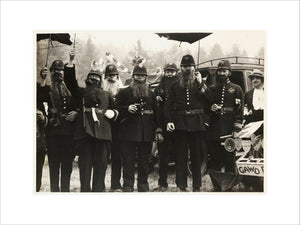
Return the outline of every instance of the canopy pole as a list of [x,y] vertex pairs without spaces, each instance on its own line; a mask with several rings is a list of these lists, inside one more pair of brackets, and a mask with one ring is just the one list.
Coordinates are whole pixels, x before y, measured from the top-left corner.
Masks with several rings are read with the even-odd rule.
[[48,43],[48,47],[46,59],[46,63],[45,67],[48,67],[48,60],[50,48],[51,37],[51,33],[49,36]]
[[198,55],[197,64],[197,68],[198,68],[200,56],[200,41],[199,39],[198,46]]

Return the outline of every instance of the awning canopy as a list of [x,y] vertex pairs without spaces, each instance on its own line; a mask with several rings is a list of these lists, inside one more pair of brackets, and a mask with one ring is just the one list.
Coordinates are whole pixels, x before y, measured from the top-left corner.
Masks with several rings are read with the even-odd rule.
[[169,40],[174,40],[182,42],[187,42],[191,44],[195,42],[204,38],[213,33],[205,33],[201,32],[197,33],[196,32],[194,33],[155,33],[160,37],[164,37],[168,39]]

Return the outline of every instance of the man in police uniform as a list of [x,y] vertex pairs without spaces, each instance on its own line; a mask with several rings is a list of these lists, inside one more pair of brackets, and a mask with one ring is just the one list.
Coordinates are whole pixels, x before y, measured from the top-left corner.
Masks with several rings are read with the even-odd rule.
[[177,153],[176,168],[176,183],[180,191],[186,191],[187,183],[187,173],[188,149],[190,149],[191,160],[192,164],[193,191],[197,192],[200,191],[201,183],[201,161],[202,152],[205,147],[205,130],[206,132],[204,110],[206,105],[212,101],[212,94],[201,78],[201,74],[195,75],[195,65],[194,58],[190,55],[184,55],[181,61],[181,73],[179,76],[177,81],[171,85],[165,108],[165,113],[167,125],[167,131],[171,132],[175,132],[176,138]]
[[[88,75],[86,81],[86,88],[81,89],[81,108],[79,117],[74,136],[78,147],[79,161],[81,192],[101,192],[105,191],[105,177],[107,166],[107,150],[112,139],[111,130],[111,125],[109,120],[114,118],[118,115],[117,111],[113,110],[114,101],[111,95],[106,91],[101,88],[101,75],[99,70],[91,70]],[[93,169],[92,190],[90,186],[92,167]]]
[[[167,132],[166,129],[163,129],[163,135],[164,139],[163,142],[157,144],[158,148],[159,160],[159,170],[158,191],[167,191],[168,187],[167,179],[168,171],[168,165],[170,157],[175,156],[176,152],[175,149],[175,136],[173,132]],[[169,89],[172,84],[177,80],[177,73],[178,69],[175,63],[167,63],[164,68],[164,74],[161,79],[159,84],[155,90],[155,93],[159,108],[160,113],[158,114],[162,116],[161,121],[163,121],[163,127],[166,127],[164,112],[165,104],[167,100],[167,96],[169,93]]]
[[150,90],[149,86],[146,82],[147,75],[147,71],[144,65],[138,65],[133,68],[133,78],[129,87],[120,90],[116,97],[116,108],[120,113],[120,125],[118,129],[118,137],[120,141],[120,148],[122,153],[123,163],[123,192],[132,192],[134,189],[135,158],[137,153],[138,175],[138,182],[137,186],[139,192],[144,192],[149,191],[148,177],[149,169],[148,160],[152,145],[155,136],[160,140],[162,131],[159,127],[159,122],[156,120],[155,115],[157,105],[154,93]]
[[[75,125],[75,121],[78,115],[77,108],[77,102],[74,98],[64,82],[64,63],[60,60],[55,60],[50,67],[51,78],[50,93],[51,103],[49,107],[49,124],[47,128],[47,139],[48,155],[50,174],[50,185],[52,193],[60,191],[65,192],[69,192],[70,182],[70,177],[72,170],[72,163],[75,155],[74,150],[74,145],[73,136]],[[59,169],[61,172],[61,187],[59,190]]]
[[[117,136],[118,122],[120,121],[115,121],[111,123],[112,131],[112,141],[110,145],[111,155],[111,190],[113,191],[120,192],[121,190],[120,177],[121,179],[121,154],[119,145],[119,141]],[[124,88],[122,82],[119,77],[119,73],[115,65],[113,64],[108,64],[105,69],[104,78],[102,86],[104,90],[110,93],[114,100],[120,88]]]
[[[232,134],[234,138],[240,130],[242,126],[243,116],[244,99],[243,92],[240,86],[231,82],[229,78],[231,74],[231,63],[227,60],[220,60],[217,70],[216,85],[210,88],[214,95],[213,102],[211,106],[211,111],[210,124],[208,132],[209,148],[210,157],[209,168],[216,171],[234,172],[235,164],[235,157],[234,152],[227,152],[221,145],[221,137]],[[221,187],[211,174],[211,179],[214,186],[214,191],[220,191]]]

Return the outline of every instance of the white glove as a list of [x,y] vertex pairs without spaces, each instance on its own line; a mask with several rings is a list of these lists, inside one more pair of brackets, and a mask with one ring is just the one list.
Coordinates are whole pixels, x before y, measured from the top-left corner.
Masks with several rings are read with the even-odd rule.
[[167,124],[167,131],[171,132],[175,130],[175,126],[174,123],[171,122]]
[[107,109],[104,115],[109,119],[111,119],[115,116],[115,112],[112,110],[108,109],[108,111]]

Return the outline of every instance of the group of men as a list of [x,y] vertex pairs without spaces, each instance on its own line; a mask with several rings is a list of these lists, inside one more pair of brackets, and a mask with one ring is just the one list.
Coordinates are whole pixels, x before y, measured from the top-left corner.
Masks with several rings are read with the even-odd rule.
[[[183,56],[180,65],[180,71],[174,63],[165,64],[164,73],[158,86],[152,91],[147,80],[147,68],[142,64],[136,65],[133,69],[131,82],[128,87],[123,86],[116,66],[112,64],[107,65],[103,74],[98,70],[91,70],[87,75],[85,88],[80,88],[76,81],[74,60],[75,52],[71,50],[69,63],[65,64],[60,60],[55,60],[50,67],[51,81],[50,87],[45,82],[47,72],[46,68],[41,71],[41,81],[37,87],[37,181],[36,191],[39,191],[41,184],[41,173],[47,148],[50,174],[50,187],[52,192],[70,192],[70,178],[72,170],[72,163],[76,155],[79,156],[79,165],[81,192],[102,192],[106,190],[105,179],[107,164],[107,151],[111,151],[111,190],[119,192],[134,192],[134,187],[136,166],[137,162],[137,189],[140,193],[149,191],[148,177],[149,173],[149,156],[151,152],[153,141],[158,142],[159,162],[159,178],[157,191],[168,191],[168,168],[169,158],[171,154],[175,155],[176,171],[176,184],[179,191],[186,191],[188,186],[187,181],[187,163],[190,157],[192,176],[192,189],[195,193],[200,191],[202,181],[201,167],[203,159],[210,153],[208,168],[220,171],[225,166],[226,171],[232,171],[234,167],[234,153],[227,152],[221,147],[220,136],[231,134],[235,135],[241,128],[243,120],[244,102],[244,95],[241,87],[230,82],[231,66],[229,61],[223,60],[219,62],[217,70],[217,83],[211,87],[207,85],[200,73],[196,71],[196,66],[192,55]],[[215,192],[220,190],[219,184],[211,177]],[[254,115],[258,109],[254,103],[250,109]],[[121,176],[124,182],[121,185]]]

